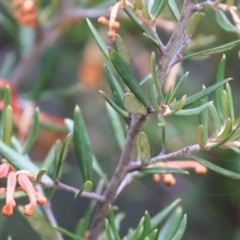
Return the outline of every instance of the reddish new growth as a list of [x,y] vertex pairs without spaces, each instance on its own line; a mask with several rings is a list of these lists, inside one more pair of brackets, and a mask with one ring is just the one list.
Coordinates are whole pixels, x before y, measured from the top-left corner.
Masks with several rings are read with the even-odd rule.
[[11,4],[15,10],[15,15],[14,13],[15,18],[19,25],[23,25],[27,26],[31,28],[35,28],[36,26],[38,13],[38,9],[36,5],[35,4],[34,0],[13,0]]
[[[207,168],[199,163],[194,161],[169,161],[167,162],[161,163],[161,167],[165,167],[183,169],[194,169],[197,174],[200,175],[205,175],[207,172]],[[164,174],[160,175],[158,174],[154,174],[153,176],[153,180],[156,182],[160,182],[162,179],[166,186],[172,186],[176,184],[176,179],[173,174]]]
[[[24,191],[28,196],[30,200],[29,204],[25,205],[24,210],[24,214],[27,216],[31,216],[34,212],[34,210],[36,206],[36,204],[43,205],[47,202],[47,199],[36,192],[33,186],[32,182],[34,179],[33,175],[30,172],[22,170],[17,172],[14,172],[13,167],[9,164],[4,163],[0,165],[0,178],[7,178],[7,186],[5,189],[4,187],[0,188],[0,194],[6,192],[6,203],[3,208],[1,213],[5,216],[10,216],[13,214],[13,210],[16,205],[14,198],[14,195],[15,191]],[[16,186],[18,181],[19,187]]]
[[116,32],[116,31],[120,26],[120,24],[117,20],[116,22],[117,15],[119,10],[123,9],[125,6],[129,6],[130,8],[134,8],[134,6],[130,1],[126,0],[122,0],[118,2],[115,5],[110,7],[109,9],[110,13],[110,17],[108,21],[108,19],[104,17],[100,17],[98,18],[98,22],[103,25],[105,25],[109,27],[109,30],[107,34],[108,36],[111,40],[115,40]]

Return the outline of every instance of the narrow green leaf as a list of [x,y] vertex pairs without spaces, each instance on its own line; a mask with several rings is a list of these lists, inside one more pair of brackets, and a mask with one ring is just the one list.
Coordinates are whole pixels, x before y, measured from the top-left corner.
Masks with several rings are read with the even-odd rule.
[[98,160],[96,158],[94,154],[93,156],[93,160],[92,158],[93,164],[93,169],[103,181],[107,184],[108,182],[106,175],[103,171],[100,165],[99,164]]
[[240,174],[224,169],[209,162],[203,159],[192,155],[191,157],[206,167],[214,171],[215,172],[216,172],[227,177],[233,178],[236,179],[240,179]]
[[11,106],[9,106],[11,105],[7,106],[5,113],[4,127],[3,138],[4,143],[9,146],[11,145],[11,139],[13,131],[13,111]]
[[183,76],[179,81],[175,88],[173,90],[169,99],[169,103],[172,103],[175,98],[177,98],[178,95],[182,89],[185,84],[186,81],[189,74],[189,72],[186,72]]
[[209,110],[209,114],[211,119],[212,125],[212,137],[216,137],[218,135],[221,128],[220,123],[219,117],[216,109],[213,104],[210,104],[208,110]]
[[[36,211],[34,211],[33,215],[30,217],[25,219],[29,224],[33,231],[37,233],[37,234],[45,239],[58,240],[58,238],[56,234],[56,230],[49,224],[44,216]],[[23,207],[21,206],[18,207],[20,214],[23,215]]]
[[128,113],[117,105],[114,101],[113,103],[113,100],[109,97],[102,91],[101,90],[99,91],[110,106],[117,112],[125,118],[129,117],[128,116]]
[[204,127],[201,125],[199,125],[197,129],[197,142],[199,145],[201,149],[205,149],[206,141],[205,143],[204,134]]
[[98,32],[89,19],[86,19],[86,20],[91,32],[92,33],[95,40],[100,49],[106,58],[109,59],[108,49]]
[[226,121],[225,127],[224,128],[222,132],[219,136],[216,137],[217,142],[218,141],[222,140],[227,137],[227,136],[232,130],[232,122],[230,118],[229,117]]
[[124,106],[127,111],[133,114],[138,114],[147,115],[148,113],[147,109],[138,99],[134,94],[129,92],[130,93],[126,93],[124,97]]
[[134,6],[136,9],[141,10],[142,10],[143,5],[142,0],[136,0]]
[[156,240],[157,235],[158,231],[156,228],[155,230],[154,230],[150,233],[148,237],[149,239],[150,240]]
[[[204,145],[207,143],[208,139],[208,120],[209,116],[208,115],[208,109],[205,110],[204,110],[199,114],[200,122],[200,123],[203,127],[203,141]],[[200,106],[206,104],[208,101],[208,96],[207,96],[203,98],[199,101],[199,104]],[[205,87],[202,88],[205,89]]]
[[[79,235],[84,237],[85,232],[89,229],[90,224],[95,207],[97,202],[95,200],[91,200],[91,201],[87,209],[85,215],[84,213],[84,218],[80,219],[79,223],[78,224],[75,233]],[[100,180],[98,183],[98,184],[95,191],[97,194],[101,194],[103,190],[105,184],[104,181]]]
[[151,10],[151,13],[155,19],[159,16],[166,6],[168,2],[168,0],[155,0]]
[[225,90],[223,90],[222,93],[222,106],[223,116],[225,120],[226,121],[229,117],[229,105],[228,98],[227,94]]
[[126,239],[134,240],[139,238],[139,236],[141,229],[142,229],[145,218],[143,217],[142,217],[139,222],[136,228],[129,234],[128,233],[128,237]]
[[[201,99],[207,96],[221,86],[230,80],[232,79],[229,79],[231,78],[227,79],[221,82],[218,82],[207,88],[187,98],[185,103],[184,107],[188,107],[194,103],[195,103]],[[175,104],[175,105],[179,103],[179,102],[178,100]]]
[[190,38],[192,37],[194,32],[197,25],[200,21],[205,15],[205,14],[197,12],[198,13],[196,13],[190,18],[186,27],[187,34]]
[[172,239],[177,231],[179,227],[182,217],[182,209],[183,208],[179,207],[178,208],[174,210],[174,211],[169,217],[166,221],[166,222],[163,226],[159,232],[158,236],[158,240],[172,240]]
[[195,115],[200,113],[204,110],[208,108],[212,102],[209,102],[201,106],[191,109],[184,110],[180,110],[173,115],[184,116],[188,116]]
[[66,158],[69,150],[70,142],[71,144],[72,134],[68,134],[63,143],[59,157],[57,160],[57,162],[54,175],[54,180],[58,180],[60,171],[61,171],[62,165]]
[[159,108],[157,100],[155,95],[154,92],[155,89],[154,86],[152,79],[153,78],[149,79],[148,84],[148,95],[151,103],[156,112],[160,111],[159,110]]
[[119,116],[115,110],[107,103],[106,106],[107,113],[109,118],[110,122],[114,137],[115,137],[117,144],[120,150],[123,150],[125,143],[125,134]]
[[138,136],[137,143],[138,148],[139,156],[142,166],[146,165],[150,162],[151,156],[151,147],[149,143],[148,137],[147,136],[144,132],[140,132]]
[[170,115],[173,115],[179,111],[183,108],[187,98],[187,95],[184,95],[178,103],[178,105],[176,105],[176,106],[170,113]]
[[[4,130],[6,123],[6,110],[9,105],[10,107],[11,101],[11,94],[9,85],[6,85],[4,89],[3,90],[3,102],[4,104],[2,114],[1,121],[2,119],[2,127],[1,132],[3,138],[4,131],[6,130]],[[1,92],[2,94],[2,91]]]
[[171,97],[174,87],[174,82],[170,87],[168,91],[164,101],[165,103],[169,103],[170,95]]
[[16,62],[16,58],[15,54],[11,53],[8,53],[4,59],[4,60],[1,65],[0,72],[1,79],[2,78],[8,79],[11,76],[9,76],[14,66],[15,60]]
[[67,237],[68,237],[69,240],[83,240],[86,238],[83,238],[75,234],[74,234],[71,232],[65,229],[58,226],[54,226],[53,228],[60,232]]
[[190,54],[185,56],[183,56],[182,60],[185,60],[189,58],[195,57],[208,56],[214,54],[220,53],[230,50],[239,44],[240,44],[240,40],[238,40],[222,45],[220,45],[220,46],[205,50],[195,53]]
[[149,33],[147,29],[140,23],[138,18],[137,18],[135,13],[129,8],[125,7],[124,10],[125,12],[134,24],[143,32]]
[[120,237],[115,224],[115,219],[113,211],[113,208],[110,204],[109,209],[108,215],[109,219],[109,224],[112,230],[114,238],[114,240],[120,240]]
[[222,29],[228,32],[236,33],[240,33],[240,29],[231,23],[225,14],[222,10],[217,10],[215,11],[216,17],[217,22]]
[[[30,161],[19,153],[12,149],[1,141],[0,142],[0,153],[3,158],[4,158],[17,169],[21,170],[25,170],[31,172],[35,177],[39,173],[40,169],[37,167]],[[46,183],[50,184],[53,182],[51,178],[49,176],[45,175],[42,178],[42,182],[46,182]]]
[[86,181],[79,190],[77,194],[75,195],[75,199],[81,198],[80,197],[83,191],[87,192],[91,192],[92,190],[92,182],[90,181]]
[[147,168],[143,168],[139,170],[139,173],[148,174],[187,174],[189,173],[185,170],[175,168],[171,168],[157,167],[159,168],[153,167],[145,167]]
[[74,116],[74,123],[73,142],[78,164],[82,175],[83,179],[85,182],[91,179],[92,165],[92,155],[93,155],[89,138],[86,129],[84,121],[80,110],[78,106],[76,106]]
[[123,99],[124,93],[121,86],[120,85],[113,74],[109,67],[105,65],[104,67],[106,75],[107,80],[113,95],[113,97],[116,103],[120,108],[124,109],[123,103]]
[[151,230],[151,218],[148,212],[146,211],[145,210],[144,217],[143,230],[141,238],[143,240],[147,237]]
[[42,182],[41,181],[42,176],[47,172],[47,170],[42,168],[42,170],[41,168],[36,177],[36,178],[35,182],[38,183]]
[[226,83],[226,91],[228,100],[227,103],[228,101],[229,116],[232,121],[234,121],[235,120],[234,111],[233,101],[231,88],[229,84],[230,83]]
[[215,144],[214,144],[210,147],[214,148],[218,147],[226,143],[227,142],[231,141],[233,138],[234,136],[235,138],[236,134],[238,134],[240,129],[240,125],[238,125],[235,129],[230,132],[227,136]]
[[111,236],[110,225],[109,227],[109,222],[106,218],[105,221],[105,229],[107,240],[113,240]]
[[69,133],[73,133],[73,131],[74,123],[72,119],[65,118],[64,121],[64,122]]
[[116,34],[115,42],[117,50],[120,56],[125,62],[128,66],[130,65],[132,60],[129,52],[125,43],[121,37],[120,35]]
[[24,154],[28,153],[33,145],[34,142],[37,136],[39,127],[39,110],[40,109],[36,108],[35,112],[34,112],[32,125],[29,132],[27,139],[24,145],[22,154]]
[[148,21],[151,20],[151,17],[149,13],[146,5],[144,1],[142,1],[143,6],[142,7],[142,14],[144,19]]
[[150,81],[148,80],[152,78],[151,74],[148,74],[148,75],[144,77],[145,78],[141,80],[139,84],[141,86],[147,82]]
[[159,114],[158,117],[159,124],[158,125],[161,129],[161,138],[162,152],[165,152],[166,142],[166,130],[165,128],[166,124],[165,120],[163,116]]
[[140,86],[132,72],[129,69],[125,63],[119,55],[115,50],[112,50],[109,54],[111,60],[116,70],[119,74],[125,83],[136,97],[147,107],[148,105],[148,101],[145,95],[145,94]]
[[56,155],[56,148],[58,144],[58,140],[51,148],[48,153],[44,160],[43,161],[43,165],[42,163],[41,168],[47,169],[47,173],[50,175],[53,175],[54,170],[55,171]]
[[[224,122],[223,112],[222,105],[222,97],[223,85],[220,86],[220,87],[216,89],[215,94],[216,109],[220,120],[220,124],[223,124]],[[218,66],[216,78],[216,83],[220,83],[225,80],[224,79],[225,72],[226,58],[224,54],[220,61]]]
[[162,103],[165,103],[163,95],[162,88],[160,85],[160,84],[159,80],[157,76],[156,65],[156,61],[155,54],[156,53],[152,52],[151,57],[151,73],[153,81],[156,87],[156,89],[158,93],[158,95]]
[[178,22],[179,20],[181,15],[175,2],[175,0],[168,0],[168,6],[173,15]]
[[5,14],[0,13],[0,24],[4,29],[4,30],[8,32],[8,33],[17,44],[19,44],[19,29],[17,25],[12,22],[9,18],[4,15]]
[[143,36],[147,38],[149,40],[156,46],[158,46],[159,45],[157,40],[155,39],[150,35],[146,33],[143,33]]
[[173,240],[181,240],[184,234],[186,228],[187,222],[187,218],[186,214],[185,214],[182,219],[178,229],[177,231],[172,239]]

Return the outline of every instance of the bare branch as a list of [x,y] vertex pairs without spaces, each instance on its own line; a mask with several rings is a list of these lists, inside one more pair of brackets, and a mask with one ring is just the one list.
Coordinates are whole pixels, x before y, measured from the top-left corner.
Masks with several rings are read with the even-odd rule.
[[182,42],[181,40],[183,36],[186,25],[189,20],[190,17],[194,14],[196,10],[195,5],[190,1],[192,0],[186,0],[183,7],[182,13],[180,19],[175,28],[168,42],[163,56],[159,59],[158,68],[158,73],[161,84],[163,84],[165,80],[170,69],[169,66],[170,62],[174,62],[173,58],[178,46],[181,48],[181,45],[178,44]]
[[[147,165],[150,165],[159,162],[169,160],[183,156],[189,156],[194,152],[200,151],[200,147],[198,144],[194,144],[196,145],[188,146],[186,147],[181,149],[174,152],[173,152],[166,154],[161,154],[151,159],[150,163]],[[132,162],[129,164],[128,171],[130,172],[138,170],[142,168],[141,162]]]
[[114,200],[119,187],[124,179],[128,172],[128,166],[131,160],[132,154],[136,141],[138,134],[146,120],[146,116],[139,115],[134,123],[130,125],[126,140],[125,147],[123,151],[119,160],[118,165],[108,186],[104,193],[105,202],[99,203],[89,232],[90,232],[89,240],[95,240],[99,234],[102,229],[104,224],[104,220],[107,214],[109,206]]
[[[50,183],[43,183],[43,187],[48,188],[53,188],[65,190],[65,191],[70,192],[76,195],[79,191],[79,189],[67,185],[57,181],[54,182],[49,184]],[[104,202],[105,200],[105,198],[95,193],[83,192],[82,191],[81,197],[89,198],[95,200],[99,202]]]

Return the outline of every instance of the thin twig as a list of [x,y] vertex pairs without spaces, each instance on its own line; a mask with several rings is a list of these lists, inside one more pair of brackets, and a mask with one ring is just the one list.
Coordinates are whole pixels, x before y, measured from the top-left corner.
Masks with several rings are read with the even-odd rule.
[[[73,193],[75,196],[79,191],[79,189],[73,187],[57,181],[56,181],[52,183],[43,183],[43,186],[46,188],[53,188],[65,190],[65,191]],[[104,202],[105,200],[105,198],[100,195],[95,193],[83,192],[81,193],[81,197],[83,197],[95,200],[99,202]]]
[[[147,165],[150,165],[159,162],[169,160],[183,156],[190,156],[191,154],[195,152],[200,151],[200,146],[197,144],[189,146],[188,146],[177,151],[166,154],[161,154],[151,159],[150,163]],[[129,165],[128,170],[129,172],[136,171],[142,168],[141,162],[131,162]]]
[[[43,209],[49,222],[51,225],[52,226],[58,226],[56,219],[52,211],[51,207],[51,203],[52,202],[48,201],[47,202],[44,206],[43,204]],[[56,233],[57,240],[64,240],[64,239],[61,233],[57,231],[55,231]],[[43,191],[42,186],[38,185],[36,186],[38,191],[39,192],[42,194],[40,195],[44,195]]]
[[105,202],[99,203],[89,232],[90,232],[89,240],[96,240],[99,234],[102,229],[104,224],[104,220],[107,214],[109,206],[115,198],[118,189],[128,172],[128,166],[131,160],[132,154],[136,141],[138,134],[146,120],[146,116],[139,115],[134,123],[129,125],[129,129],[126,140],[124,149],[119,160],[118,165],[108,186],[104,193]]
[[179,44],[184,33],[185,28],[190,18],[195,12],[196,11],[195,6],[192,2],[191,0],[186,0],[183,6],[182,14],[181,15],[180,19],[175,28],[166,46],[166,48],[163,56],[159,59],[158,68],[158,74],[161,84],[163,84],[167,76],[170,69],[169,70],[169,65],[171,61],[174,62],[173,58],[177,47]]

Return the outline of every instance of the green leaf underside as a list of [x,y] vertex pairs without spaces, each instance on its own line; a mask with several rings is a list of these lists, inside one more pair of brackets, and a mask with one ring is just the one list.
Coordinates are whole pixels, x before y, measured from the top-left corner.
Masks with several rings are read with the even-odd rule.
[[194,156],[191,157],[195,159],[195,160],[203,165],[208,168],[214,171],[215,172],[225,176],[228,177],[236,179],[240,179],[240,174],[224,169],[209,162],[201,158]]
[[138,138],[137,142],[138,144],[139,154],[140,160],[142,164],[143,165],[147,165],[149,162],[151,158],[151,149],[147,135],[143,132],[140,132]]
[[124,97],[124,106],[127,111],[133,114],[138,114],[147,115],[148,112],[146,108],[138,99],[133,93],[126,93]]

